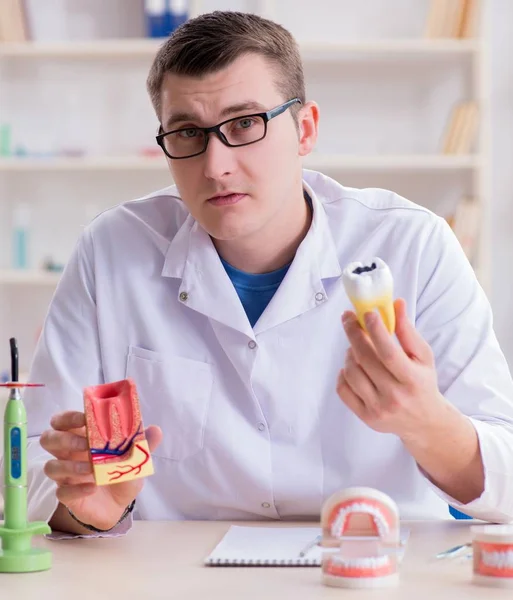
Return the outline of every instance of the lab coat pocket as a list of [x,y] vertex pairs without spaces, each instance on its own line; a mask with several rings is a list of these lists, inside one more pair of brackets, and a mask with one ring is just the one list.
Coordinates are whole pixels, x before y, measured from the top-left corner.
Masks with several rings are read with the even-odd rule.
[[178,461],[185,459],[197,453],[203,448],[205,428],[213,381],[213,372],[210,364],[177,356],[167,356],[142,348],[130,346],[128,355],[126,373],[136,384],[139,396],[143,419],[146,426],[152,424],[160,426],[163,432],[163,440],[153,455]]

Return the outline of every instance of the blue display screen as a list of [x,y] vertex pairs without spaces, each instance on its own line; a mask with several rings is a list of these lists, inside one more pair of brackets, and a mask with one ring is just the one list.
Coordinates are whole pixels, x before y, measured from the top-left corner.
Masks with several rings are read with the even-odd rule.
[[10,437],[11,453],[11,476],[16,479],[21,477],[21,432],[19,427],[13,427],[11,431]]

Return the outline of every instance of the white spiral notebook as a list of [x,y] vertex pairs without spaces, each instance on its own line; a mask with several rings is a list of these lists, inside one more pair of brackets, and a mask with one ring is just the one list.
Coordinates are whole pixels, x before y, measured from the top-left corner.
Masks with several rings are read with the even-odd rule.
[[231,526],[228,531],[209,556],[203,561],[206,566],[321,566],[322,549],[316,545],[310,548],[304,556],[300,556],[301,552],[312,543],[321,532],[321,528],[311,527],[284,527],[277,528],[271,527]]

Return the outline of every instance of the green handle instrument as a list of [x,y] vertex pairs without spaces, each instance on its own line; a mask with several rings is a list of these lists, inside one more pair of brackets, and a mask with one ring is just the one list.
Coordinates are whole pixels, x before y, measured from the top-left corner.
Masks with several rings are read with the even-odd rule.
[[20,390],[24,387],[37,387],[43,384],[23,384],[18,381],[18,352],[15,338],[10,338],[11,360],[11,382],[0,385],[10,389],[8,400],[4,415],[4,523],[0,527],[0,537],[2,544],[0,552],[0,572],[20,573],[46,570],[51,567],[51,552],[45,549],[31,548],[31,536],[51,533],[51,529],[46,522],[27,522],[27,423],[26,410],[23,403]]

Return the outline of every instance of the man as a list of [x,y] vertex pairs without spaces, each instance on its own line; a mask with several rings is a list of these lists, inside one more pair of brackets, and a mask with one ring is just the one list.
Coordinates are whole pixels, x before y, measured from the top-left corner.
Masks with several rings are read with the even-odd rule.
[[[215,12],[187,22],[160,48],[147,81],[161,129],[158,139],[177,185],[111,209],[94,220],[81,236],[52,301],[33,363],[31,379],[47,386],[26,396],[29,418],[30,518],[48,519],[54,529],[81,535],[128,529],[133,505],[140,519],[318,519],[322,503],[334,490],[364,484],[382,490],[398,503],[402,518],[449,518],[448,504],[474,517],[503,522],[513,519],[513,384],[493,331],[490,307],[459,244],[442,218],[384,189],[349,189],[318,173],[303,170],[302,161],[316,145],[319,117],[317,104],[306,101],[300,56],[294,40],[283,27],[250,14]],[[82,398],[83,387],[127,377],[136,381],[156,473],[149,479],[96,488],[87,459]],[[340,275],[348,263],[378,256],[388,264],[395,279],[396,336],[389,335],[377,314],[367,314],[367,334],[357,322]]]

